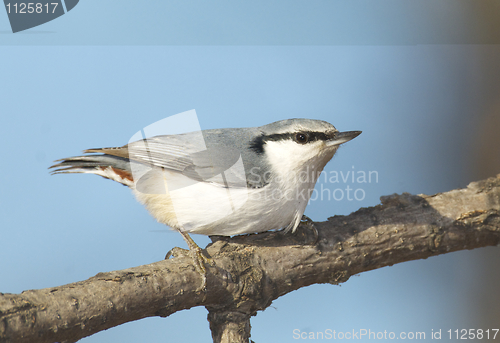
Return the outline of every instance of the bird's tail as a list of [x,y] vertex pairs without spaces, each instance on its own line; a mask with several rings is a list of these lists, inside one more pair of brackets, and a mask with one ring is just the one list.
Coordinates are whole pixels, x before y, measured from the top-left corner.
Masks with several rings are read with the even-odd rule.
[[79,173],[86,173],[95,174],[118,182],[128,186],[132,186],[134,181],[130,165],[130,162],[128,158],[121,156],[116,156],[104,153],[91,155],[90,153],[101,152],[106,152],[110,149],[91,149],[83,151],[90,154],[89,155],[79,156],[61,159],[54,162],[57,162],[48,169],[53,169],[50,174]]

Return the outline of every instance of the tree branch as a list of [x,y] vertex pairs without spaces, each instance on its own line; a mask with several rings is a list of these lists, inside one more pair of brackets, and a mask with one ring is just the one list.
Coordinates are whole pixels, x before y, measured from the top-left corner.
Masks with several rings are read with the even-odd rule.
[[404,194],[381,197],[381,205],[361,209],[347,216],[336,216],[315,224],[319,234],[317,242],[312,230],[300,228],[296,234],[284,234],[280,232],[269,232],[229,238],[218,237],[205,249],[216,263],[216,267],[208,267],[207,286],[205,291],[199,290],[203,280],[194,267],[190,256],[181,256],[143,266],[99,274],[87,280],[58,287],[26,291],[20,294],[0,294],[0,342],[74,342],[86,336],[123,323],[151,316],[165,317],[178,311],[196,306],[205,306],[209,312],[208,318],[215,342],[247,342],[250,335],[250,317],[269,306],[273,300],[296,289],[317,283],[329,283],[336,284],[347,281],[352,275],[394,264],[460,250],[496,245],[500,244],[500,174],[494,178],[472,183],[466,188],[430,196]]

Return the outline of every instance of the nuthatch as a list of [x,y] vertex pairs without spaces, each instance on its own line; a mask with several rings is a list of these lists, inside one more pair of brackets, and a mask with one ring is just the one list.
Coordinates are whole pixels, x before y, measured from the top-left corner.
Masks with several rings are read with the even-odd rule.
[[135,141],[121,147],[84,150],[87,155],[58,160],[53,173],[91,173],[119,182],[131,188],[138,201],[142,203],[157,221],[179,231],[198,258],[195,262],[201,270],[206,271],[203,263],[209,260],[201,254],[201,250],[187,233],[226,236],[267,231],[282,228],[293,231],[298,227],[320,172],[332,158],[340,145],[358,136],[362,131],[340,132],[332,125],[324,121],[307,119],[288,119],[258,127],[217,129],[172,135],[162,135]]

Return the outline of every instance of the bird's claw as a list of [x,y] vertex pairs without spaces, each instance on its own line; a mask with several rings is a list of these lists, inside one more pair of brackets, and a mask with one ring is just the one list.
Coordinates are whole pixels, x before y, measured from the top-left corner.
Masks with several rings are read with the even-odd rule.
[[165,259],[169,259],[172,257],[191,257],[193,261],[195,268],[200,274],[202,277],[202,284],[199,290],[205,291],[207,283],[206,277],[207,271],[205,264],[212,266],[216,266],[214,260],[204,255],[201,248],[194,248],[190,250],[184,249],[178,247],[174,247],[166,254]]
[[186,249],[178,248],[180,247],[175,247],[168,251],[165,257],[165,260],[172,258],[170,257],[174,257],[189,256],[190,254],[190,250]]
[[202,250],[192,239],[187,232],[179,231],[188,245],[189,250],[178,248],[174,248],[166,254],[169,258],[171,256],[182,255],[186,256],[188,253],[191,255],[195,268],[200,274],[202,278],[202,284],[199,290],[204,291],[206,290],[207,280],[207,269],[205,265],[215,266],[215,262],[210,258],[204,255]]
[[312,231],[314,236],[314,241],[309,245],[316,245],[317,241],[318,243],[319,234],[315,225],[314,226],[314,222],[308,216],[304,215],[303,214],[301,221],[299,225],[302,226],[306,227]]

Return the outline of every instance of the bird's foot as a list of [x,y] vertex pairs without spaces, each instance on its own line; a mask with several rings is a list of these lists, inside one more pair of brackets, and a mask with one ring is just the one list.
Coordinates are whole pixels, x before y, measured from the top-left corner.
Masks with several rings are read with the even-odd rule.
[[180,247],[174,247],[166,254],[165,259],[169,259],[172,257],[191,257],[196,270],[199,272],[202,278],[202,286],[197,290],[201,291],[205,291],[207,283],[206,276],[207,274],[207,270],[204,264],[208,264],[212,266],[216,266],[214,262],[211,258],[207,257],[203,254],[202,249],[198,247],[191,250],[179,248]]
[[202,277],[202,284],[200,288],[200,290],[204,291],[206,290],[207,280],[207,271],[206,264],[210,265],[211,266],[215,266],[214,262],[211,258],[207,257],[203,254],[202,250],[200,247],[190,250],[190,251],[195,267],[198,271]]
[[210,258],[204,255],[202,250],[194,241],[187,232],[179,231],[183,237],[189,247],[189,251],[184,249],[178,248],[174,248],[168,252],[166,257],[181,255],[185,256],[189,253],[192,257],[195,268],[200,274],[202,278],[202,284],[199,290],[204,291],[206,290],[207,280],[207,271],[206,264],[211,266],[215,266],[215,262]]
[[313,242],[309,245],[316,245],[317,241],[318,243],[319,234],[315,225],[314,226],[314,222],[308,216],[304,215],[303,215],[300,223],[299,226],[301,226],[305,227],[309,229],[313,232],[314,238]]

